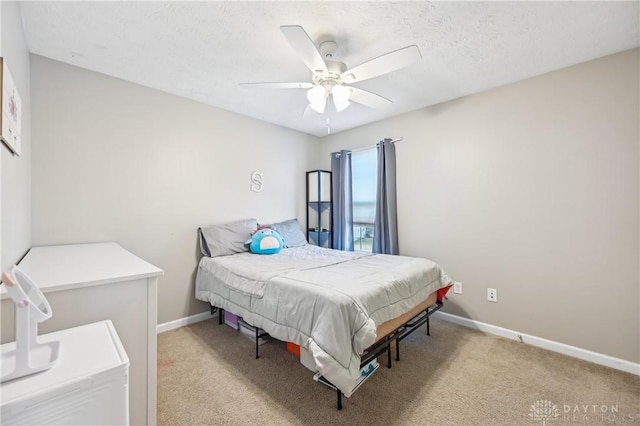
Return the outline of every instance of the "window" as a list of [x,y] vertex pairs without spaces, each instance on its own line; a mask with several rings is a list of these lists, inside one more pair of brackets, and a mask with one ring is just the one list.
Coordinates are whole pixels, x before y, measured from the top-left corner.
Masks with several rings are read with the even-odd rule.
[[375,147],[367,150],[351,152],[352,166],[353,220],[354,250],[371,252],[372,246],[375,214],[376,194],[377,168],[377,150]]

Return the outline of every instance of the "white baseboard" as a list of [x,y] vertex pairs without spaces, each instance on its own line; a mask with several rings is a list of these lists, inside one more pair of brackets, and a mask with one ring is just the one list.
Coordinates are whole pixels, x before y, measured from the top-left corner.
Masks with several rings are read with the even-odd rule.
[[534,336],[521,333],[516,331],[469,319],[439,311],[434,313],[434,315],[444,320],[484,332],[528,344],[555,352],[609,367],[636,375],[640,375],[640,364],[602,354],[576,347]]
[[[438,311],[433,314],[446,321],[484,332],[528,344],[548,350],[584,360],[640,376],[640,364],[617,358],[580,348],[553,341],[485,323]],[[217,317],[217,313],[212,316],[209,311],[157,325],[157,334],[161,333],[206,320]]]
[[217,317],[217,311],[215,315],[211,315],[210,311],[197,314],[187,317],[165,323],[159,324],[157,326],[157,332],[158,334],[175,329],[192,324],[202,321]]

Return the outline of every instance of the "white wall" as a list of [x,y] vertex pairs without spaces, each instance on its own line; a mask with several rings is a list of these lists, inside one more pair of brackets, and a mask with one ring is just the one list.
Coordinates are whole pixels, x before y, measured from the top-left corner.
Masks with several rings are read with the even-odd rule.
[[15,2],[4,2],[0,3],[0,36],[1,54],[9,67],[17,89],[22,101],[21,156],[14,156],[4,144],[0,143],[0,264],[2,272],[6,270],[20,259],[30,247],[31,237],[31,124],[30,105],[30,71],[29,56],[23,32],[19,4]]
[[[329,168],[329,152],[370,145],[385,137],[405,139],[397,144],[398,211],[401,254],[423,256],[438,262],[456,280],[464,282],[463,294],[451,296],[447,312],[634,362],[640,362],[639,193],[639,55],[636,49],[355,129],[323,138],[322,161]],[[486,288],[498,289],[498,304],[486,301]]]
[[[318,165],[319,144],[316,138],[117,79],[37,56],[32,56],[33,154],[33,245],[43,245],[103,241],[114,241],[166,272],[159,282],[159,324],[205,311],[208,306],[195,300],[193,283],[199,256],[196,231],[199,226],[252,217],[267,222],[297,217],[304,221],[305,171]],[[258,194],[250,191],[250,175],[256,169],[264,174],[264,190]]]

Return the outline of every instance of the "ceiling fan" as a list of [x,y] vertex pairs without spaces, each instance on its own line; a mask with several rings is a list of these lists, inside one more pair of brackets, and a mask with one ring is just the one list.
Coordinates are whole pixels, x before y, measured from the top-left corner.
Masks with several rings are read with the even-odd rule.
[[320,113],[324,112],[330,95],[336,111],[340,112],[349,106],[351,101],[373,108],[381,109],[391,105],[392,101],[374,93],[349,85],[372,78],[403,68],[420,60],[421,56],[419,49],[415,44],[388,53],[370,60],[350,69],[344,63],[333,60],[333,56],[338,46],[336,42],[329,40],[323,42],[317,47],[302,27],[295,25],[280,26],[281,31],[301,60],[311,71],[311,82],[291,82],[241,83],[245,86],[256,86],[268,88],[289,89],[307,89],[307,97],[309,104],[305,112],[305,117],[310,109]]

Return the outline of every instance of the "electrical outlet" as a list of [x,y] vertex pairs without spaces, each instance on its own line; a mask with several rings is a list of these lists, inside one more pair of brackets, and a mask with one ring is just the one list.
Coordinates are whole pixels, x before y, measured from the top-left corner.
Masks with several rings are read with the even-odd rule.
[[462,282],[454,282],[453,291],[456,294],[462,294]]
[[487,291],[487,300],[493,302],[497,302],[497,289],[488,288]]

